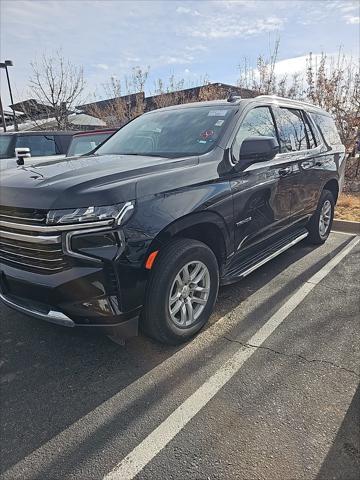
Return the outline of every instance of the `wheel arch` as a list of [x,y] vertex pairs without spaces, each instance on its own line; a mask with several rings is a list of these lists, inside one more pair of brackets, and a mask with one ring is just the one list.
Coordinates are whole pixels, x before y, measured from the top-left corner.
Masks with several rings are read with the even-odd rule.
[[333,178],[325,183],[323,190],[327,190],[331,192],[333,194],[335,202],[336,204],[338,197],[340,188],[339,187],[339,183],[337,179]]
[[203,242],[213,251],[218,261],[219,267],[222,266],[228,254],[230,247],[230,235],[223,218],[218,214],[214,212],[196,212],[180,218],[176,220],[164,228],[153,240],[147,252],[147,257],[152,251],[159,250],[170,241],[176,238],[189,238]]

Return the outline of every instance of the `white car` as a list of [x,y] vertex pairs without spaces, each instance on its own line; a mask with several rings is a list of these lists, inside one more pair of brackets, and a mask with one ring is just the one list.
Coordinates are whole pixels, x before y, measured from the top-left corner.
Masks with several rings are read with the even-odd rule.
[[18,166],[19,165],[35,164],[39,162],[50,161],[65,157],[67,151],[70,143],[75,132],[69,131],[25,131],[21,132],[10,132],[0,133],[0,171]]

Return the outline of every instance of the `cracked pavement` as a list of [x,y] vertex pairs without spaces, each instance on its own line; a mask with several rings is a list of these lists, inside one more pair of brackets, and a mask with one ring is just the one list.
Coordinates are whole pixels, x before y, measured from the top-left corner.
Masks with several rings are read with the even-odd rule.
[[135,338],[120,347],[106,338],[66,329],[32,320],[1,305],[1,456],[0,461],[3,480],[101,479],[241,347],[255,349],[254,353],[238,372],[159,454],[137,476],[142,479],[183,479],[350,480],[359,478],[359,424],[360,396],[359,291],[360,249],[359,245],[327,276],[314,289],[261,346],[249,343],[250,339],[299,287],[341,250],[352,237],[333,233],[325,245],[317,248],[302,243],[263,267],[241,282],[221,289],[216,307],[207,329],[192,342],[179,348],[162,346],[143,337]]

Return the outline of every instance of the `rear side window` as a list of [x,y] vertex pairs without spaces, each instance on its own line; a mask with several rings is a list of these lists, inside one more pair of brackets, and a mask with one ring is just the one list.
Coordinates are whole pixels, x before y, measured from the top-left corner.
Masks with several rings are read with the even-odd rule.
[[235,138],[233,146],[233,153],[236,158],[239,158],[241,145],[244,140],[248,137],[261,136],[277,137],[275,127],[269,107],[256,107],[247,113],[243,121]]
[[285,153],[308,149],[308,145],[305,124],[300,110],[283,108],[276,108],[274,111],[278,130],[281,152]]
[[334,121],[332,117],[325,115],[311,113],[312,117],[314,121],[319,129],[323,137],[326,144],[331,145],[338,145],[342,143]]
[[30,152],[32,156],[41,156],[54,155],[57,153],[56,148],[54,137],[53,135],[26,135],[17,137],[16,147],[25,147],[30,148]]

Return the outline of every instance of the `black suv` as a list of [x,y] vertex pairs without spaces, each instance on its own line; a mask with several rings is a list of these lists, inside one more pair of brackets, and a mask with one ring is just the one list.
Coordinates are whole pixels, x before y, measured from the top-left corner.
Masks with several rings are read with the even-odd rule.
[[238,281],[265,263],[307,237],[313,243],[324,243],[330,232],[335,204],[341,188],[345,163],[345,151],[330,115],[313,105],[270,96],[244,100],[234,97],[224,100],[169,107],[144,114],[126,125],[89,156],[65,159],[49,164],[22,168],[2,175],[0,209],[1,298],[7,305],[32,316],[70,327],[99,328],[111,335],[118,334],[124,337],[136,334],[139,326],[151,336],[163,342],[174,344],[187,340],[202,328],[211,314],[220,285]]

